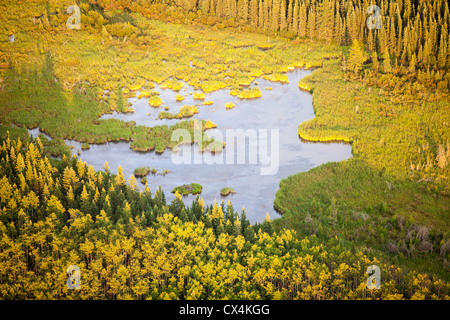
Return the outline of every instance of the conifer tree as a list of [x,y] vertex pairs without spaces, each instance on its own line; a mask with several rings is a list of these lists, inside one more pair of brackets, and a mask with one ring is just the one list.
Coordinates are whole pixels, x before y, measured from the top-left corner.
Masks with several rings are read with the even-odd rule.
[[292,27],[293,13],[293,0],[288,0],[287,15],[286,22],[288,31],[292,31]]
[[361,42],[357,40],[354,40],[350,49],[350,53],[347,61],[347,65],[349,69],[350,70],[356,75],[360,74],[364,62],[367,60],[367,56],[364,50],[364,48]]
[[305,33],[302,34],[299,29],[300,17],[299,13],[300,15],[299,1],[297,0],[293,0],[294,4],[292,22],[292,27],[291,27],[293,32],[299,35],[299,37],[304,37],[305,35]]
[[137,181],[134,175],[133,174],[131,175],[130,176],[128,180],[128,185],[130,186],[131,190],[136,191],[137,189]]
[[208,14],[210,10],[209,5],[210,7],[210,0],[199,0],[199,7],[203,13],[204,15]]
[[270,29],[275,31],[278,30],[279,30],[280,26],[280,5],[279,7],[280,0],[272,0],[271,14],[270,17]]
[[392,72],[391,58],[390,57],[389,52],[387,47],[386,47],[383,53],[382,57],[383,61],[382,66],[382,70],[384,73],[388,73]]
[[118,186],[124,186],[125,184],[125,180],[122,167],[123,166],[119,165],[118,170],[118,172],[115,179],[115,185]]
[[[315,5],[312,5],[309,10],[307,22],[308,23],[307,27],[308,31],[308,35],[310,39],[312,39],[316,38],[316,12]],[[300,24],[302,20],[300,16]]]
[[217,18],[218,16],[219,18],[224,16],[224,0],[217,0],[216,6],[216,10],[215,10]]
[[270,4],[268,4],[272,1],[268,0],[264,0],[263,3],[263,24],[265,29],[268,30],[270,29]]
[[416,55],[413,53],[409,62],[408,70],[410,73],[414,73],[416,72],[417,62]]
[[376,51],[373,51],[371,55],[372,65],[372,70],[375,70],[373,71],[378,72],[379,68],[379,66],[378,55]]
[[317,23],[318,27],[318,38],[325,41],[329,43],[333,39],[334,23],[334,15],[333,2],[325,0],[319,3],[317,11],[318,11],[318,19]]
[[250,0],[250,6],[249,11],[250,19],[250,23],[255,26],[258,25],[258,0]]
[[249,18],[249,0],[244,0],[243,3],[243,14],[242,16],[244,23],[247,23]]
[[283,30],[287,30],[287,22],[286,15],[287,11],[286,4],[286,0],[280,0],[280,4],[279,15],[280,15],[279,22],[279,29],[283,31]]
[[258,13],[258,26],[262,28],[265,26],[265,22],[264,17],[265,17],[264,13],[265,7],[263,5],[263,1],[261,0],[259,0],[259,3],[258,8],[259,6]]

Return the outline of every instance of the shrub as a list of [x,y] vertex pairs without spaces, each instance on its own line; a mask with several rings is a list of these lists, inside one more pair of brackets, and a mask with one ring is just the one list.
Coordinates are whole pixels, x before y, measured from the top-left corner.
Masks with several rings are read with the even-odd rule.
[[125,36],[129,38],[133,35],[137,36],[139,34],[139,30],[128,22],[126,23],[121,22],[117,23],[106,25],[106,29],[110,35],[121,38],[125,37]]

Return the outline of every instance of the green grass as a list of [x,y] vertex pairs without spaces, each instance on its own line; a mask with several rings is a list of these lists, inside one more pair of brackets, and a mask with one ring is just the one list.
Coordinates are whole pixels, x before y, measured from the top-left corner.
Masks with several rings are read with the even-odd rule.
[[90,149],[90,147],[89,143],[85,143],[87,142],[83,143],[82,142],[81,148],[82,150],[86,150]]
[[236,191],[229,187],[226,187],[222,188],[220,192],[221,196],[223,196],[224,197],[230,195],[228,194],[232,194],[236,193]]
[[9,135],[10,139],[11,140],[15,140],[19,139],[23,142],[27,142],[30,138],[28,132],[25,128],[10,126],[6,126],[2,124],[0,124],[0,137],[5,138]]
[[[53,143],[53,154],[57,154],[55,145],[57,140],[60,146],[63,139],[72,139],[82,142],[85,149],[89,144],[98,144],[110,141],[131,141],[130,146],[133,151],[147,151],[154,150],[160,153],[164,152],[166,148],[172,148],[176,146],[176,142],[171,141],[171,136],[174,130],[183,128],[189,131],[194,138],[194,122],[188,122],[182,121],[172,126],[158,126],[151,128],[143,126],[136,126],[134,122],[126,122],[115,119],[99,120],[98,116],[109,110],[110,106],[102,101],[96,101],[96,89],[89,87],[80,87],[72,93],[67,93],[53,78],[53,62],[49,57],[44,67],[40,71],[32,70],[24,74],[19,74],[14,70],[10,70],[6,84],[0,95],[0,104],[3,110],[2,121],[7,126],[15,125],[26,128],[32,128],[39,127],[41,131],[46,133],[56,140]],[[213,141],[204,132],[202,148]],[[201,120],[203,132],[205,129],[205,122]]]
[[375,252],[377,256],[391,263],[397,263],[403,267],[437,274],[447,279],[450,268],[450,258],[447,248],[450,242],[449,166],[440,166],[438,162],[438,149],[448,150],[449,133],[446,126],[450,119],[448,96],[430,92],[412,101],[409,95],[394,91],[386,92],[371,84],[373,75],[361,81],[344,75],[339,58],[325,61],[323,68],[318,69],[300,81],[299,88],[312,92],[315,117],[299,125],[298,131],[301,138],[312,141],[344,141],[352,144],[353,160],[322,165],[307,172],[291,176],[281,181],[273,206],[284,215],[273,222],[276,228],[290,227],[304,234],[315,234],[325,240],[337,236],[350,248]]
[[189,185],[186,184],[181,186],[175,187],[172,191],[172,193],[176,193],[177,192],[182,195],[185,196],[186,196],[189,194],[197,195],[202,193],[202,189],[203,189],[202,185],[196,183],[192,183]]
[[[344,141],[351,142],[354,157],[364,160],[380,170],[384,170],[400,179],[410,178],[431,180],[429,187],[445,194],[450,194],[450,165],[440,169],[437,160],[439,145],[446,146],[450,141],[450,132],[447,125],[450,121],[450,102],[446,95],[435,101],[436,96],[432,94],[433,100],[425,98],[407,102],[401,102],[403,95],[386,92],[377,87],[367,85],[364,81],[353,80],[345,81],[340,59],[325,60],[324,67],[316,70],[309,76],[304,78],[300,81],[300,86],[306,85],[312,91],[315,114],[315,118],[300,124],[298,131],[301,138],[312,141]],[[447,158],[450,154],[450,147],[447,147]]]
[[136,168],[134,171],[134,176],[137,177],[143,177],[147,176],[150,172],[150,169],[147,167],[139,167],[141,168]]
[[[440,255],[441,249],[450,238],[449,218],[450,206],[447,198],[432,191],[428,191],[425,186],[408,180],[398,180],[361,160],[353,159],[343,162],[325,164],[309,171],[291,176],[281,181],[274,204],[275,208],[282,213],[282,217],[273,221],[274,228],[279,229],[286,227],[292,228],[301,234],[309,235],[314,234],[325,240],[335,237],[345,240],[349,247],[361,250],[376,250],[378,257],[390,261],[394,261],[406,268],[412,262],[416,269],[436,273],[443,277],[448,277],[449,257],[446,253]],[[423,239],[418,235],[420,230],[429,230],[429,236]],[[431,252],[423,252],[427,245],[431,245]],[[420,264],[424,260],[428,260],[428,264]]]
[[158,116],[159,119],[175,119],[188,118],[193,116],[193,115],[198,113],[198,110],[196,106],[183,106],[182,108],[181,106],[179,113],[175,114],[168,112],[160,112]]

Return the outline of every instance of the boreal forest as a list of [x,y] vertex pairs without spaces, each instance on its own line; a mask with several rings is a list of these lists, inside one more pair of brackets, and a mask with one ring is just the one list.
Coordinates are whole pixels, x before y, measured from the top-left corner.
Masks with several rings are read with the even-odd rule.
[[[114,300],[179,299],[310,300],[377,299],[446,300],[450,299],[450,11],[449,1],[383,0],[53,0],[2,0],[0,10],[0,299],[9,300]],[[268,194],[259,192],[257,177],[248,188],[237,179],[242,167],[236,166],[225,174],[211,175],[207,165],[179,167],[170,163],[170,155],[184,146],[172,136],[181,129],[190,136],[186,144],[212,156],[227,152],[229,145],[211,133],[215,129],[225,130],[235,122],[252,125],[259,112],[240,114],[245,108],[256,107],[294,125],[294,142],[281,134],[280,143],[324,148],[322,162],[282,175]],[[268,98],[281,101],[285,89],[292,85],[314,114],[298,123]],[[83,159],[94,153],[98,160],[109,154],[104,148],[121,145],[129,152],[117,166],[102,160],[101,167]],[[369,284],[368,267],[376,265],[381,271],[380,285],[375,288]],[[334,146],[351,148],[351,155],[340,161],[331,161]],[[70,266],[77,266],[80,283],[75,290],[68,281]],[[137,156],[147,156],[145,165],[135,166]],[[254,207],[241,206],[240,197],[247,197]],[[291,74],[309,72],[293,83]],[[151,161],[161,161],[167,167],[153,168]],[[177,181],[179,185],[161,186],[160,181]],[[267,198],[269,207],[257,205]]]

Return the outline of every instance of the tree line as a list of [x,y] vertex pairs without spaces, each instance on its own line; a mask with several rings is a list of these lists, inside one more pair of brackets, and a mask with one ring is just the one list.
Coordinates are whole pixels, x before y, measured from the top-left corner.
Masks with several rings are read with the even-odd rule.
[[[450,23],[449,5],[447,1],[441,0],[426,1],[404,0],[395,1],[383,0],[379,1],[331,0],[180,0],[141,0],[137,1],[121,0],[114,1],[97,0],[90,1],[93,5],[106,9],[120,9],[138,12],[160,18],[169,16],[176,11],[166,8],[175,6],[182,9],[185,13],[184,19],[191,13],[197,14],[198,20],[217,25],[217,20],[201,20],[202,15],[211,16],[223,21],[231,21],[232,25],[250,26],[256,29],[277,32],[282,32],[286,35],[312,39],[344,45],[350,45],[355,40],[362,41],[368,51],[384,54],[385,52],[405,66],[413,65],[418,68],[440,70],[447,70],[450,65],[450,45],[448,32]],[[365,22],[372,15],[367,13],[368,7],[374,4],[380,8],[381,29],[368,29]]]

